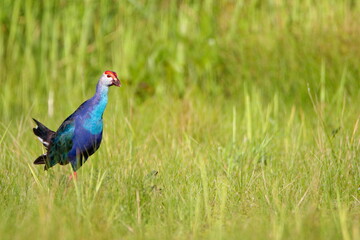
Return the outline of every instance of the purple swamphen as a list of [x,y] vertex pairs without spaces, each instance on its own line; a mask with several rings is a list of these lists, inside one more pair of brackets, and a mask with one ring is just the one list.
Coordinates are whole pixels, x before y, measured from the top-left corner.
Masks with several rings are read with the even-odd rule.
[[67,118],[65,120],[61,125],[56,132],[49,129],[38,121],[33,119],[37,125],[33,130],[34,133],[43,144],[47,151],[47,153],[39,156],[34,162],[34,164],[45,164],[44,170],[47,170],[57,164],[64,165],[71,163],[75,175],[70,175],[76,177],[76,172],[88,158],[90,156],[98,149],[102,141],[103,123],[103,114],[108,101],[108,92],[110,86],[122,86],[115,72],[111,71],[105,71],[100,78],[97,84],[94,96],[80,105],[76,111]]

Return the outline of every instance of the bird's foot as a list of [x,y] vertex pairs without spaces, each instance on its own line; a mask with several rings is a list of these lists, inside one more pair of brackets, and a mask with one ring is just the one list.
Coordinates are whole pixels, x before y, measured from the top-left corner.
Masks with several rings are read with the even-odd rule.
[[73,172],[69,177],[70,180],[75,179],[73,180],[77,180],[77,173],[75,172]]

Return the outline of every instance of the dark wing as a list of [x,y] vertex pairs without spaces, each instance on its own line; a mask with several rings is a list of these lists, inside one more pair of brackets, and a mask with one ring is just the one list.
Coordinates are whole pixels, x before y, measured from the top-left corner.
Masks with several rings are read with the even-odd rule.
[[45,168],[47,169],[57,164],[57,163],[66,164],[67,162],[67,156],[73,145],[73,141],[75,129],[75,120],[70,118],[69,118],[64,121],[55,134],[49,147],[49,149],[47,154],[47,158],[48,160]]

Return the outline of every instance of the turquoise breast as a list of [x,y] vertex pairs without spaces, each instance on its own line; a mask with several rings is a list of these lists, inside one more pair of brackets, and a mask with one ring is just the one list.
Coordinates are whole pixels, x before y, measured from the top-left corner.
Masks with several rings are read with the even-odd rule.
[[103,94],[105,95],[102,95],[100,100],[89,113],[86,118],[84,122],[83,127],[91,133],[95,135],[101,133],[103,129],[103,121],[102,117],[107,104],[107,94]]

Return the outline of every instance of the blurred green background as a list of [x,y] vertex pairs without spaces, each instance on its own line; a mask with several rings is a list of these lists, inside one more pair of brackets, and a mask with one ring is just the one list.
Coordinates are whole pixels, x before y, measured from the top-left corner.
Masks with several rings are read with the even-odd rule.
[[[0,192],[3,197],[0,201],[0,238],[7,239],[41,238],[46,239],[140,239],[145,238],[266,239],[360,239],[359,161],[360,147],[358,128],[360,109],[360,8],[357,0],[217,0],[192,1],[146,0],[73,0],[0,0]],[[102,147],[81,169],[78,183],[64,183],[63,178],[70,169],[58,167],[45,173],[31,163],[43,150],[32,134],[32,116],[55,130],[67,116],[94,93],[97,80],[105,69],[116,71],[124,87],[111,89],[108,107],[104,116],[104,141]],[[156,184],[148,183],[147,176],[154,169],[160,173],[150,177]]]
[[[46,103],[51,91],[54,95],[55,103],[67,108],[71,104],[75,107],[73,95],[82,99],[88,96],[100,74],[106,69],[114,69],[123,80],[126,90],[142,101],[154,97],[170,94],[178,99],[195,92],[212,98],[221,97],[241,100],[244,87],[259,89],[264,100],[270,100],[276,93],[289,103],[307,107],[309,100],[307,92],[308,85],[317,92],[321,87],[321,73],[329,95],[324,97],[331,99],[339,88],[354,96],[359,94],[359,68],[360,64],[359,11],[356,1],[209,1],[28,1],[13,1],[3,0],[1,10],[1,31],[0,42],[2,98],[1,119],[7,121],[29,110]],[[14,99],[14,95],[23,97]]]

